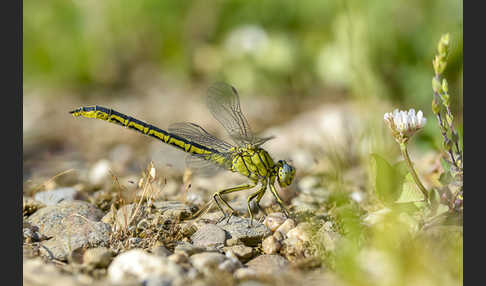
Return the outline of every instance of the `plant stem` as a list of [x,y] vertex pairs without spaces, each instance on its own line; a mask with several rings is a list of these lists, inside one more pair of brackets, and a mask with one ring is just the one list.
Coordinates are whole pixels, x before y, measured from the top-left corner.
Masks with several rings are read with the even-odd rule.
[[426,202],[428,202],[428,193],[418,177],[418,176],[414,168],[409,156],[407,148],[406,143],[401,143],[400,146],[401,151],[407,165],[409,169],[416,184],[424,195]]

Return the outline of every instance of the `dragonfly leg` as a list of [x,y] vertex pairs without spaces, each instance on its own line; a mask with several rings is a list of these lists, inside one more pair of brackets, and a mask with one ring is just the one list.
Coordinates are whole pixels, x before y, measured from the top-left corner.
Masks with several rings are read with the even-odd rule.
[[260,210],[262,210],[261,209],[258,203],[258,198],[261,198],[265,192],[266,190],[266,184],[264,184],[258,191],[250,195],[247,200],[249,214],[250,216],[250,222],[249,227],[253,226],[252,225],[253,219],[253,214],[251,210],[250,204],[252,200],[256,197],[258,197],[257,200],[257,205]]
[[263,215],[260,219],[259,222],[263,222],[265,218],[267,215],[266,211],[259,205],[259,203],[263,196],[265,192],[261,192],[263,193],[260,193],[256,199],[256,203],[260,211],[262,211]]
[[219,223],[224,220],[227,216],[226,212],[224,210],[221,206],[216,197],[217,192],[216,194],[215,192],[215,194],[213,194],[213,199],[220,210],[223,214],[223,217],[222,217],[216,222]]
[[270,184],[270,188],[272,193],[275,197],[282,210],[288,219],[289,216],[290,218],[290,214],[288,210],[283,204],[283,202],[273,184]]
[[187,219],[190,220],[195,219],[199,217],[208,211],[212,206],[213,202],[211,201],[209,201],[209,202],[194,214],[189,218]]
[[235,210],[231,207],[227,201],[222,198],[222,195],[243,190],[250,189],[256,186],[255,182],[254,184],[247,184],[227,189],[222,190],[214,193],[213,198],[219,208],[222,212],[223,214],[223,218],[219,220],[219,222],[227,218],[227,215],[219,203],[217,199],[219,198],[231,211],[231,215],[235,214]]

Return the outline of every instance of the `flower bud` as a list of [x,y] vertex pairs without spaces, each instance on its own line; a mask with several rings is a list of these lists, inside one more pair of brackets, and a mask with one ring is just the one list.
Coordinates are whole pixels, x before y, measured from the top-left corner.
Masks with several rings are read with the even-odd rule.
[[433,113],[437,115],[438,113],[439,115],[440,110],[440,106],[439,101],[437,97],[438,96],[434,96],[432,103],[432,109]]
[[441,91],[441,84],[438,78],[437,77],[433,77],[432,82],[433,91],[436,93],[440,93]]
[[448,93],[448,84],[446,79],[443,79],[442,84],[442,90],[445,92],[443,93]]
[[446,120],[449,126],[451,126],[453,121],[453,115],[449,113],[446,113]]
[[448,33],[442,36],[439,42],[438,49],[439,54],[443,57],[445,57],[448,55],[450,38],[450,34]]

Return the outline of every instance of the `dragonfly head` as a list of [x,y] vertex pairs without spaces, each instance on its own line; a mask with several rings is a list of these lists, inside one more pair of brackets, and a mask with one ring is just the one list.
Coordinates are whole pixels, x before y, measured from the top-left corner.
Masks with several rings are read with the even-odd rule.
[[281,187],[285,187],[291,184],[294,178],[295,172],[295,168],[290,165],[285,161],[280,159],[276,165],[277,175],[279,184]]

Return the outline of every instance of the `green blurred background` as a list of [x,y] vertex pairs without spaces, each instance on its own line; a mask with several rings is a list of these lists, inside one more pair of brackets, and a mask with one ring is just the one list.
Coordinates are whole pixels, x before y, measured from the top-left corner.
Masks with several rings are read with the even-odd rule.
[[43,87],[69,89],[81,95],[93,89],[109,90],[112,96],[129,84],[129,80],[140,66],[149,67],[177,84],[188,86],[224,78],[244,91],[253,91],[262,95],[284,96],[291,94],[305,96],[340,97],[383,98],[404,106],[430,110],[432,68],[431,63],[438,40],[443,33],[451,32],[452,45],[449,63],[445,76],[450,82],[456,113],[462,109],[456,98],[462,98],[462,1],[446,0],[422,1],[418,0],[386,1],[296,1],[278,0],[252,1],[171,1],[149,0],[130,1],[60,0],[43,1],[25,0],[23,25],[24,33],[24,87]]

